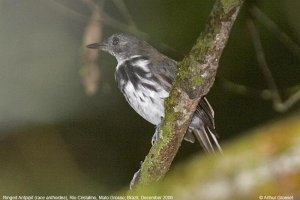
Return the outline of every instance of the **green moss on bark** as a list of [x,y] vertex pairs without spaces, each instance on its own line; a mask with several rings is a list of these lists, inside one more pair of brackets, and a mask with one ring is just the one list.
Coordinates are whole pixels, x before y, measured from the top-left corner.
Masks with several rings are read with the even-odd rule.
[[165,103],[165,117],[164,122],[161,128],[163,135],[151,149],[144,162],[141,168],[141,174],[136,186],[143,186],[157,181],[164,177],[168,170],[180,146],[189,124],[194,112],[201,97],[207,93],[213,84],[220,57],[229,36],[230,31],[240,7],[242,4],[242,0],[216,0],[215,4],[211,13],[206,27],[204,31],[199,37],[189,54],[178,64],[177,76],[170,94]]

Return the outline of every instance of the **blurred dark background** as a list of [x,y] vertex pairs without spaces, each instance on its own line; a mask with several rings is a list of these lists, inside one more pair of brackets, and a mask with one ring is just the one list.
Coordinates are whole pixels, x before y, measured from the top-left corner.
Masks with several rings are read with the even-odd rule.
[[[88,68],[91,53],[85,49],[86,41],[95,42],[89,36],[92,31],[89,27],[93,22],[99,32],[99,39],[104,38],[115,32],[126,31],[132,32],[145,39],[162,52],[178,61],[188,52],[204,26],[214,1],[208,0],[191,0],[187,1],[173,0],[126,0],[122,1],[54,0],[45,1],[31,0],[0,0],[0,180],[0,195],[29,194],[106,194],[127,186],[133,174],[149,150],[154,127],[136,114],[126,102],[122,95],[118,90],[114,80],[115,59],[107,54],[94,55],[98,68]],[[261,1],[248,1],[244,6],[237,20],[221,60],[216,83],[207,96],[215,111],[216,128],[222,143],[241,136],[245,131],[290,115],[299,113],[299,102],[284,113],[275,111],[270,100],[263,99],[260,92],[237,92],[234,88],[243,85],[258,91],[267,90],[267,85],[256,58],[247,23],[249,17],[248,8],[254,4],[297,44],[300,39],[300,2],[293,0],[279,0],[275,1],[263,0]],[[292,53],[288,47],[278,40],[275,33],[271,31],[256,18],[255,24],[260,33],[267,61],[284,99],[300,88],[300,58],[299,49]],[[201,153],[200,145],[184,142],[174,162],[182,162],[193,155]],[[83,81],[86,70],[99,72],[96,83],[97,90],[87,94]],[[101,13],[104,20],[92,21],[91,17],[95,6],[102,9]],[[135,26],[131,26],[126,19],[126,13],[130,15]]]

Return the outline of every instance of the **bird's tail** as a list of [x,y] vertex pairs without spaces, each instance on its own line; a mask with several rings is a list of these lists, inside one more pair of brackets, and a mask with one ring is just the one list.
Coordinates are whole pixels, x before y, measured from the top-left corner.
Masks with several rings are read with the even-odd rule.
[[215,129],[214,118],[214,112],[211,106],[205,97],[200,100],[200,101],[195,112],[191,123],[186,134],[184,139],[190,142],[194,143],[196,138],[199,142],[205,151],[210,153],[221,152],[222,152],[222,150],[218,142],[216,133]]

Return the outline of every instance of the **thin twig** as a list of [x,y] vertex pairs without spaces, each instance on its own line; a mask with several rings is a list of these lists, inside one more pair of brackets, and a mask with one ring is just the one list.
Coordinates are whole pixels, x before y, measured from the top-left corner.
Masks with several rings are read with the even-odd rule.
[[[225,78],[221,78],[218,80],[222,82],[221,83],[222,87],[223,87],[231,92],[233,92],[240,95],[252,97],[258,97],[265,100],[269,100],[274,101],[272,93],[269,89],[260,90],[247,86],[241,84],[235,83]],[[292,91],[293,93],[289,95],[289,96],[285,101],[277,102],[275,104],[275,110],[279,112],[283,112],[288,110],[289,109],[294,105],[300,101],[300,93],[299,84],[298,86],[294,86],[290,88],[287,88],[284,93],[288,93],[288,91]]]
[[131,26],[137,28],[137,27],[128,10],[126,5],[125,4],[123,0],[112,0],[112,1],[117,8],[118,8],[119,12],[123,15],[127,22],[129,26]]
[[269,89],[261,90],[244,85],[237,83],[234,82],[223,77],[221,78],[219,78],[217,82],[220,81],[221,84],[219,85],[225,89],[231,92],[235,93],[239,95],[245,96],[253,98],[257,97],[261,98],[265,100],[272,100],[272,94]]
[[263,24],[277,39],[297,57],[300,58],[300,46],[289,37],[288,34],[287,34],[281,30],[280,29],[277,24],[273,21],[264,13],[256,6],[251,6],[249,9],[250,12],[252,17]]
[[[259,32],[254,23],[252,19],[249,19],[247,24],[249,29],[257,59],[259,65],[265,78],[268,87],[271,94],[271,99],[273,102],[273,106],[276,111],[280,112],[284,112],[288,110],[292,106],[300,100],[300,90],[292,94],[285,102],[281,97],[280,93],[268,65],[262,44]],[[298,54],[299,48],[286,34],[280,31],[278,27],[273,21],[269,19],[256,7],[252,7],[250,11],[256,18],[261,20],[266,26],[270,28],[280,41],[286,45],[294,54]],[[265,90],[262,94],[269,94]]]
[[272,94],[274,101],[274,107],[277,103],[282,102],[279,92],[278,88],[270,70],[266,60],[263,47],[261,43],[260,35],[257,29],[254,24],[253,20],[251,19],[249,19],[247,24],[248,26],[254,47],[254,48],[256,55],[257,60],[260,67],[265,78],[265,80]]
[[[125,24],[114,18],[109,15],[103,11],[102,13],[102,17],[97,20],[99,23],[103,23],[104,25],[109,26],[113,28],[122,32],[129,32],[145,40],[150,40],[150,36],[146,33],[142,31],[136,26],[134,22],[130,22],[130,26],[129,24]],[[56,1],[57,0],[52,0],[50,1],[45,1],[43,2],[49,3],[58,11],[64,14],[66,14],[74,18],[75,19],[82,21],[87,22],[89,21],[89,17],[80,13],[80,12],[74,10],[61,3]],[[162,42],[157,43],[156,41],[156,46],[160,49],[166,51],[171,52],[175,54],[179,54],[178,53],[175,49],[168,45]],[[125,3],[123,6],[127,7],[126,6]],[[129,15],[131,14],[127,14],[125,15]],[[124,9],[128,10],[127,8]],[[90,4],[89,7],[91,7]],[[126,11],[121,11],[124,12]]]
[[65,15],[67,15],[74,18],[74,19],[79,20],[84,22],[89,20],[89,17],[65,5],[60,2],[57,2],[57,0],[52,0],[48,1],[42,1],[40,2],[46,3],[50,5],[57,11]]

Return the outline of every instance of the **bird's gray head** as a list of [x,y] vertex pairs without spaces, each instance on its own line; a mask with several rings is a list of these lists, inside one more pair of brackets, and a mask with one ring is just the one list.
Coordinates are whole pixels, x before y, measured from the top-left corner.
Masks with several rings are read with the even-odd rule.
[[121,33],[116,33],[118,34],[114,34],[105,40],[99,43],[97,43],[91,44],[86,47],[94,49],[99,49],[107,52],[114,56],[115,56],[118,61],[118,62],[129,58],[136,55],[146,55],[150,53],[153,49],[149,44],[144,41],[139,39],[133,35],[129,34]]

